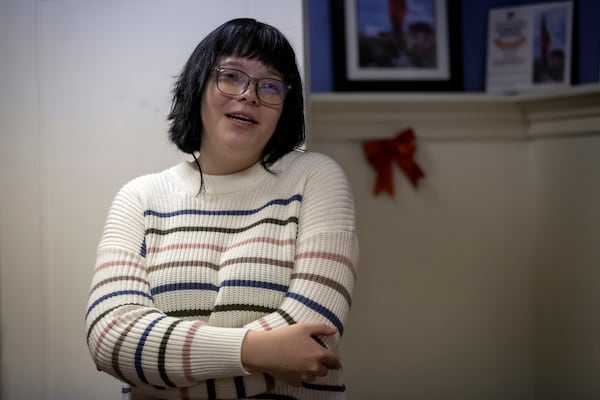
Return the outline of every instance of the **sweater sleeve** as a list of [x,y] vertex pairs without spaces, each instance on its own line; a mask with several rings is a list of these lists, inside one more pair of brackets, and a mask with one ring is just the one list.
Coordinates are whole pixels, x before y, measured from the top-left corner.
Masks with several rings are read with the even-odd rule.
[[344,323],[350,309],[353,290],[355,285],[358,256],[358,248],[352,194],[343,171],[334,161],[324,156],[315,163],[318,168],[311,168],[305,182],[299,221],[295,260],[289,288],[280,306],[275,312],[246,325],[250,329],[257,330],[272,329],[300,322],[321,322],[335,326],[339,332],[335,335],[324,339],[322,343],[332,350],[336,350],[344,330]]
[[200,320],[186,320],[165,315],[155,306],[147,278],[144,251],[144,238],[143,203],[133,183],[129,183],[117,194],[109,212],[97,255],[85,318],[89,351],[98,368],[135,387],[142,392],[146,388],[163,390],[166,398],[171,398],[167,393],[183,392],[187,395],[193,394],[194,398],[208,398],[216,393],[223,398],[237,398],[241,378],[246,395],[261,393],[267,390],[266,378],[261,375],[248,375],[241,365],[241,346],[248,328],[224,328],[210,326]]

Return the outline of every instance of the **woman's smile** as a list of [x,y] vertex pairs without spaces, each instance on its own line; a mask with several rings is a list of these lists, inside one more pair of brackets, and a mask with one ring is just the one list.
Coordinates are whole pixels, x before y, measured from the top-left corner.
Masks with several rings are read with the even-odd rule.
[[234,123],[238,123],[244,125],[253,125],[258,124],[258,121],[251,115],[247,113],[241,112],[234,112],[232,113],[227,113],[226,116],[231,119]]

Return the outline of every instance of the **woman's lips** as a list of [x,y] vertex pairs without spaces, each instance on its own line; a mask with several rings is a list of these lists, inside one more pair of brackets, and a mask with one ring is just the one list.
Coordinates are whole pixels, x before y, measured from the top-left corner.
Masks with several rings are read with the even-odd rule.
[[231,114],[226,114],[227,117],[236,121],[237,121],[248,124],[254,124],[258,123],[255,119],[250,116],[245,114],[235,113],[229,113]]

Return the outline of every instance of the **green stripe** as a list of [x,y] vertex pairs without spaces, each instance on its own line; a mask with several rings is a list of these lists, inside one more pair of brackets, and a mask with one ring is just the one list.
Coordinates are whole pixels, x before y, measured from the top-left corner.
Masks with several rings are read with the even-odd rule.
[[312,336],[313,339],[320,345],[325,348],[328,348],[326,344],[317,336]]
[[154,265],[148,266],[148,273],[153,273],[165,269],[169,268],[186,267],[201,267],[208,268],[213,270],[218,271],[219,267],[217,264],[204,261],[194,260],[188,261],[175,261]]
[[286,220],[271,218],[265,218],[245,227],[237,228],[210,227],[196,226],[184,226],[163,230],[155,228],[149,228],[144,232],[147,234],[167,235],[176,232],[207,232],[230,233],[240,233],[263,224],[271,224],[284,226],[290,223],[298,223],[298,217],[291,217]]
[[288,324],[288,325],[292,325],[297,323],[296,322],[288,313],[283,310],[279,309],[277,309],[276,312],[280,314],[285,320]]
[[169,379],[167,374],[165,365],[167,344],[172,332],[179,323],[184,322],[181,320],[177,320],[172,323],[167,329],[162,339],[159,347],[158,362],[158,367],[160,375],[164,382],[170,387],[175,387],[176,385]]
[[136,281],[148,285],[148,281],[138,277],[127,275],[119,275],[121,276],[117,276],[109,278],[108,278],[97,283],[90,291],[91,294],[93,292],[101,286],[111,283],[117,282],[120,281]]
[[240,311],[251,311],[265,313],[270,313],[276,310],[273,308],[256,305],[237,304],[227,304],[223,305],[215,305],[214,312]]
[[351,296],[345,286],[338,282],[332,279],[321,276],[321,275],[305,273],[300,273],[298,274],[292,274],[291,279],[301,279],[310,281],[318,283],[327,286],[336,291],[340,293],[345,299],[350,306],[351,304]]
[[186,310],[175,310],[164,313],[168,316],[180,318],[193,317],[209,316],[211,314],[212,310],[213,309],[190,309]]
[[270,258],[256,257],[241,257],[228,260],[219,265],[209,262],[196,260],[188,261],[176,261],[154,265],[148,267],[148,273],[154,273],[168,268],[191,267],[202,267],[217,271],[223,267],[234,264],[263,264],[291,269],[294,265],[294,261],[287,261]]
[[221,264],[221,268],[229,265],[236,264],[263,264],[287,268],[293,268],[295,262],[270,258],[256,257],[242,257],[238,258],[230,259]]

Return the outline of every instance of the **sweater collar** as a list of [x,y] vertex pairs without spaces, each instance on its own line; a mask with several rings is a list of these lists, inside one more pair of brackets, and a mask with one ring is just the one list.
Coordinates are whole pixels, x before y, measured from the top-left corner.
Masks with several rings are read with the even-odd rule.
[[[259,162],[244,170],[232,174],[224,175],[209,175],[203,172],[204,186],[202,193],[209,194],[217,194],[230,193],[242,191],[249,187],[257,184],[271,175]],[[181,189],[190,194],[195,195],[199,194],[201,176],[196,166],[193,161],[184,161],[171,168],[172,173],[174,174],[178,185]]]

